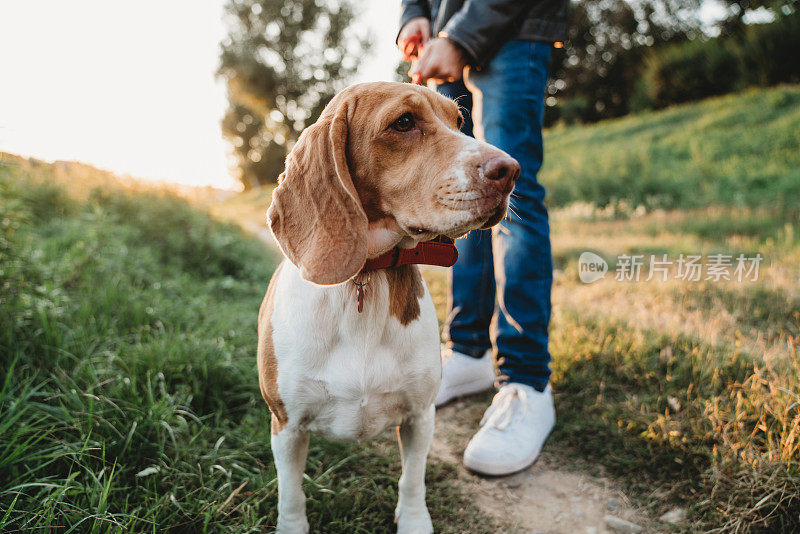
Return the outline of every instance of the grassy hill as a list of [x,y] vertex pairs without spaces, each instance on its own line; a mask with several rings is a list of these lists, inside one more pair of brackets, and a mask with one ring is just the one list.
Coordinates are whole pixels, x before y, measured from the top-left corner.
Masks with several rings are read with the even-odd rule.
[[[218,222],[174,194],[139,184],[133,187],[104,172],[78,164],[50,164],[3,155],[0,169],[0,531],[110,532],[114,531],[245,532],[275,525],[278,490],[269,447],[269,416],[258,389],[255,359],[257,310],[278,257],[237,226]],[[381,441],[371,448],[312,441],[306,485],[311,523],[327,525],[325,532],[372,533],[391,529],[400,462],[395,446]],[[465,517],[475,522],[477,531],[493,531],[451,483],[447,466],[435,465],[429,469],[430,505],[440,531],[454,532]]]
[[545,138],[546,154],[541,179],[548,189],[548,201],[551,206],[564,206],[577,201],[591,203],[600,207],[611,206],[657,208],[686,208],[719,205],[752,207],[757,206],[800,214],[800,86],[785,86],[767,89],[756,89],[656,112],[650,112],[592,125],[550,129]]

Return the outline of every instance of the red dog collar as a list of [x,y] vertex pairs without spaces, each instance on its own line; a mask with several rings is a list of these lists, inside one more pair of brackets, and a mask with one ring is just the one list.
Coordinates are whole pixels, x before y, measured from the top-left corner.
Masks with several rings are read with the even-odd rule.
[[377,257],[367,260],[361,271],[362,273],[380,269],[392,268],[404,265],[418,264],[450,267],[454,265],[458,258],[458,252],[452,239],[444,236],[438,236],[432,240],[419,243],[415,248],[407,249],[397,247]]
[[[391,250],[366,262],[359,274],[367,273],[368,276],[371,271],[382,269],[393,268],[403,265],[420,264],[450,267],[454,265],[458,258],[458,252],[452,239],[444,236],[440,236],[430,241],[419,243],[416,247],[409,249],[395,247]],[[356,299],[358,312],[361,313],[363,309],[364,287],[369,281],[357,282],[354,277],[353,282],[357,287]]]

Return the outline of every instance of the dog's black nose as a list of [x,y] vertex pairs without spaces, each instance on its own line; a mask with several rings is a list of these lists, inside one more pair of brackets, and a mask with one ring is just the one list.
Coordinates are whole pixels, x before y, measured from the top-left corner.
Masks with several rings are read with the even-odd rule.
[[482,164],[484,175],[487,179],[494,181],[500,189],[505,189],[510,183],[515,181],[519,175],[520,171],[520,165],[515,159],[507,155],[504,154],[490,158]]

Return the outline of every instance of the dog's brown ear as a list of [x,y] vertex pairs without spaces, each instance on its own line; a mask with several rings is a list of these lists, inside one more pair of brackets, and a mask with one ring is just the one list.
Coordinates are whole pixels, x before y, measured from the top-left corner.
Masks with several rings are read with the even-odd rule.
[[332,285],[344,282],[359,272],[366,262],[368,221],[360,202],[348,169],[346,151],[348,132],[347,104],[344,100],[331,110],[327,108],[321,118],[303,132],[287,158],[285,171],[279,179],[279,185],[274,191],[268,214],[269,225],[282,251],[299,269],[304,279],[320,285]]

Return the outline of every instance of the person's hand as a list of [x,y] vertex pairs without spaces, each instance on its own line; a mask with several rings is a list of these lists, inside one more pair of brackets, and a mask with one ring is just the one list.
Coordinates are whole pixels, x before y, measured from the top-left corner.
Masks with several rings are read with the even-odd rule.
[[464,68],[468,62],[465,52],[456,44],[446,38],[437,38],[432,40],[426,45],[424,53],[412,67],[408,74],[415,80],[424,83],[431,79],[437,83],[457,81],[462,78]]
[[422,52],[422,50],[430,38],[430,21],[425,17],[417,17],[410,20],[404,25],[399,34],[397,43],[402,55],[403,61],[409,61],[417,59]]

